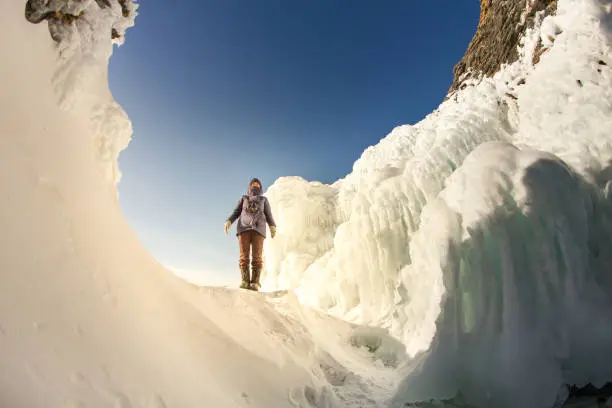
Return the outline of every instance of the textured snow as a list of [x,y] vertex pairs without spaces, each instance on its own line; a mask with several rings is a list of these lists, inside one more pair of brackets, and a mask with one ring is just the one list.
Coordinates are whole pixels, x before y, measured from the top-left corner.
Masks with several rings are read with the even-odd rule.
[[[612,179],[610,3],[596,0],[559,0],[557,16],[544,19],[526,34],[518,62],[504,67],[495,77],[473,80],[418,124],[398,127],[356,160],[352,173],[330,185],[289,177],[279,179],[267,191],[279,226],[277,238],[266,241],[265,294],[191,285],[160,266],[143,248],[123,218],[116,198],[117,155],[128,145],[132,124],[111,95],[105,78],[112,49],[109,33],[113,27],[123,34],[135,21],[121,17],[120,6],[101,9],[94,1],[65,1],[67,11],[88,11],[54,44],[45,25],[27,24],[20,1],[0,4],[0,25],[4,41],[0,46],[2,90],[0,105],[0,407],[261,407],[401,407],[412,402],[434,400],[426,404],[481,407],[551,407],[567,398],[566,384],[601,384],[612,379],[612,275]],[[539,38],[546,50],[535,68],[531,62]]]
[[[305,202],[298,199],[310,186],[305,180],[281,179],[267,191],[277,216],[287,220],[279,225],[279,234],[307,234],[309,239],[288,246],[284,240],[267,242],[268,261],[264,288],[273,289],[290,282],[304,303],[354,322],[388,328],[405,346],[414,360],[407,362],[395,404],[433,398],[453,398],[459,391],[469,402],[483,406],[552,406],[563,384],[600,384],[612,378],[612,310],[610,285],[612,222],[609,196],[612,150],[612,78],[610,70],[610,5],[603,1],[558,1],[558,14],[539,21],[524,37],[519,60],[492,77],[474,81],[465,90],[455,93],[435,111],[416,125],[398,127],[376,145],[367,149],[356,163],[351,174],[323,191],[320,199],[328,203],[313,216],[314,190]],[[539,38],[547,50],[534,68],[532,58]],[[303,210],[318,221],[304,229]],[[298,263],[293,261],[300,254],[309,254]]]
[[[126,3],[130,14],[129,18],[123,17],[121,7],[117,1],[109,1],[110,7],[100,8],[95,1],[55,0],[49,4],[54,9],[58,9],[53,3],[66,4],[61,8],[63,12],[81,16],[73,24],[59,26],[61,40],[56,51],[58,56],[52,81],[59,106],[68,112],[76,107],[81,111],[88,112],[88,131],[94,143],[94,150],[101,172],[109,181],[119,182],[121,174],[118,168],[118,154],[127,147],[132,133],[132,126],[126,113],[113,98],[108,86],[108,63],[112,53],[114,44],[121,45],[125,40],[125,31],[134,25],[137,14],[138,4],[130,1]],[[111,40],[109,35],[114,28],[120,36]]]

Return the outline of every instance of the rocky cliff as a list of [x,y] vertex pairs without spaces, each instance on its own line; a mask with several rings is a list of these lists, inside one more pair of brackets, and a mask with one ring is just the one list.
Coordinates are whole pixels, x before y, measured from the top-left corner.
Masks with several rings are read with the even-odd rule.
[[[554,0],[480,0],[481,6],[480,16],[477,31],[460,62],[453,69],[454,77],[449,93],[460,87],[465,80],[482,75],[490,76],[494,74],[501,68],[502,64],[515,62],[518,58],[517,48],[521,38],[528,28],[533,27],[537,14],[540,13],[540,18],[555,13],[557,5]],[[534,58],[536,63],[540,53],[536,52]]]

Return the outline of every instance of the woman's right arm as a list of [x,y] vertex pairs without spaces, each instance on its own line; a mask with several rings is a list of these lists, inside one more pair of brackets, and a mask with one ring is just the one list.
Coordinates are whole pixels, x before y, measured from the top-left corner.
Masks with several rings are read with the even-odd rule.
[[241,196],[241,198],[238,202],[235,208],[227,220],[228,221],[231,223],[235,222],[238,217],[240,216],[242,209],[243,199]]

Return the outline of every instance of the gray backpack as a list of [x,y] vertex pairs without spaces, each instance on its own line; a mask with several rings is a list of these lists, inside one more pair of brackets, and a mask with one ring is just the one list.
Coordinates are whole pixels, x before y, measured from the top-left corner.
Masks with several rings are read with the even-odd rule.
[[245,227],[252,228],[256,228],[263,219],[264,211],[264,197],[262,196],[250,197],[244,194],[242,204],[242,211],[240,219],[241,224]]

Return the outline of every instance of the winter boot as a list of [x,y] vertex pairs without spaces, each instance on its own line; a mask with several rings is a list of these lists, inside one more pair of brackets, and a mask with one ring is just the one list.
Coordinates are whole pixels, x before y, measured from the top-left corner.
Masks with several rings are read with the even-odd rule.
[[249,288],[250,289],[258,292],[261,286],[259,282],[261,269],[257,268],[253,268]]
[[240,288],[245,289],[250,289],[249,278],[249,271],[248,267],[241,269],[241,279],[242,279],[241,283]]

